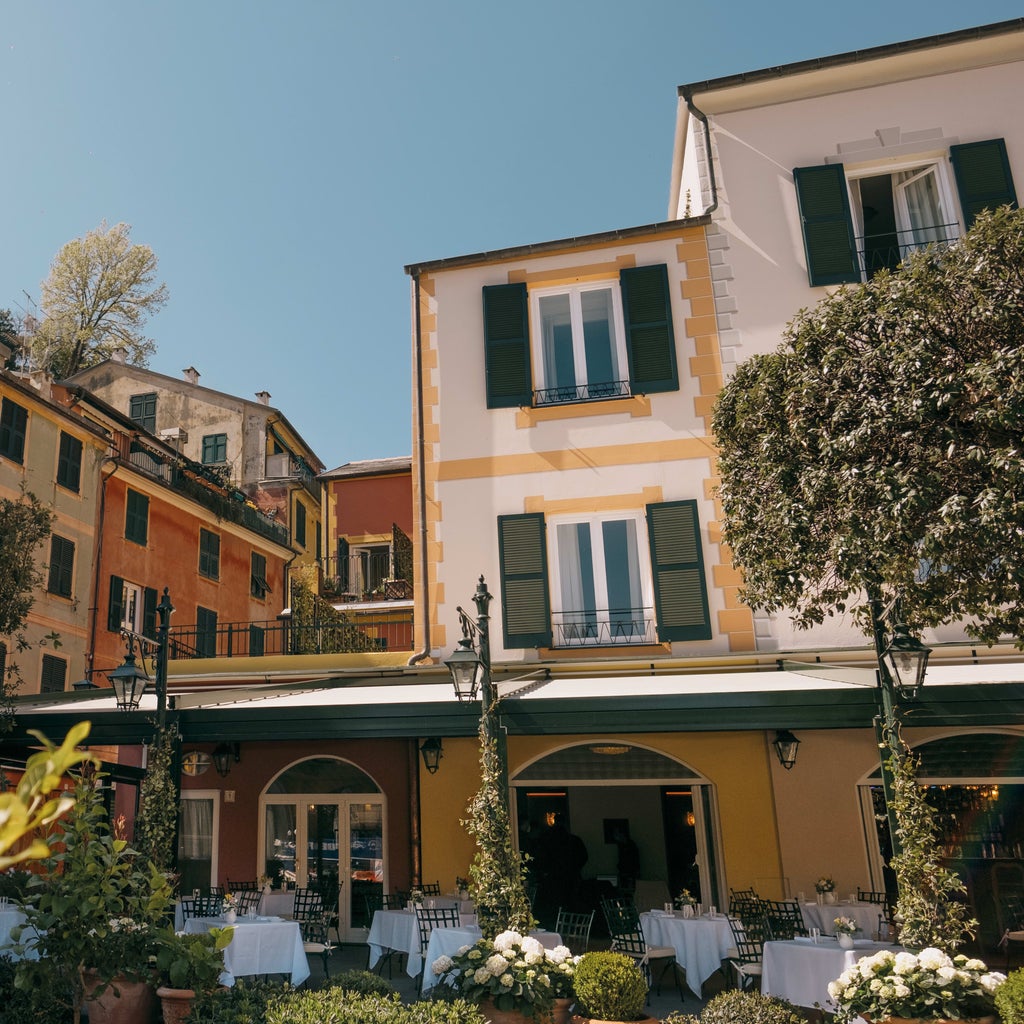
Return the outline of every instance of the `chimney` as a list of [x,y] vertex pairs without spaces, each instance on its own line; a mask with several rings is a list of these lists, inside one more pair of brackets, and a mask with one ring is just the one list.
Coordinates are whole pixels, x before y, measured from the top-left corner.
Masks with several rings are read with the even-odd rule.
[[264,391],[257,392],[255,396],[259,402],[265,406],[268,406],[271,395],[270,393],[264,390]]
[[192,366],[190,366],[182,371],[185,380],[193,385],[197,385],[199,381],[200,375],[198,371]]
[[111,361],[122,364],[126,364],[126,350],[122,347],[118,347],[111,350],[110,357]]

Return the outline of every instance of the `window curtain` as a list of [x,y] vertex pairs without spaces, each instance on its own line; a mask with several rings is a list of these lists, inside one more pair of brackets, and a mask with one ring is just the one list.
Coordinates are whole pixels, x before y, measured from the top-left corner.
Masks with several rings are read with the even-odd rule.
[[898,172],[894,175],[897,186],[903,194],[906,205],[911,237],[906,244],[901,245],[901,255],[905,256],[908,250],[933,242],[946,240],[943,214],[934,167]]
[[213,803],[209,798],[197,799],[186,798],[181,801],[179,841],[179,859],[210,861],[212,855]]
[[636,529],[636,522],[632,520],[620,520],[602,523],[602,533],[611,635],[613,640],[619,637],[638,635],[646,631],[644,617]]
[[584,624],[594,625],[596,605],[594,586],[592,545],[589,524],[585,523],[559,524],[556,531],[557,540],[562,620],[568,638],[570,626],[578,627]]

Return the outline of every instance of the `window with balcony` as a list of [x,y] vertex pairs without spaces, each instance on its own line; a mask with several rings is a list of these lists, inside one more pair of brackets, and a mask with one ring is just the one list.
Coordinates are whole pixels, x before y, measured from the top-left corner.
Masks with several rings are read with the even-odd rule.
[[51,541],[47,591],[50,593],[67,598],[73,597],[73,582],[75,547],[74,542],[56,534],[51,534]]
[[862,281],[884,268],[895,269],[910,251],[932,244],[949,244],[970,227],[979,212],[1006,204],[1016,206],[1016,196],[1004,141],[997,139],[951,146],[945,158],[886,160],[884,166],[848,171],[841,162],[793,169],[810,284],[819,286]]
[[222,433],[202,436],[202,451],[201,455],[202,463],[206,465],[217,465],[227,463],[227,433]]
[[504,641],[506,648],[608,646],[711,639],[712,632],[696,502],[689,500],[647,505],[643,511],[546,519],[542,513],[500,516],[498,524]]
[[214,580],[219,579],[220,535],[201,528],[199,535],[199,559],[198,570],[201,575]]
[[148,521],[149,497],[129,488],[126,494],[125,538],[146,547],[148,537]]
[[24,460],[24,451],[27,432],[27,422],[28,414],[25,408],[5,396],[0,403],[0,455],[5,457],[18,464],[22,464]]
[[61,430],[59,443],[57,473],[57,484],[77,494],[80,490],[80,486],[83,445],[81,441]]
[[151,433],[156,433],[156,423],[157,393],[146,393],[130,396],[129,401],[129,418]]
[[616,279],[531,289],[524,283],[485,286],[483,292],[487,407],[498,408],[589,402],[637,394],[679,390],[667,266],[657,265],[622,269]]

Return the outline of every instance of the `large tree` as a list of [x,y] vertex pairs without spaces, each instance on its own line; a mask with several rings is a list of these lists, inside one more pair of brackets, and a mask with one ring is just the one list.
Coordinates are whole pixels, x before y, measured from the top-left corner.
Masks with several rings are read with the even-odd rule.
[[117,349],[124,349],[127,362],[144,367],[156,346],[142,331],[148,317],[159,310],[168,299],[166,285],[157,281],[158,260],[149,246],[130,243],[130,225],[120,223],[108,229],[105,221],[100,227],[64,245],[52,263],[48,279],[42,285],[41,309],[44,319],[31,343],[34,363],[61,378],[106,359]]
[[725,540],[744,573],[746,602],[769,611],[790,611],[799,625],[811,626],[835,611],[851,610],[867,628],[870,600],[900,599],[902,616],[912,629],[966,619],[968,632],[982,641],[1024,637],[1024,358],[1024,212],[1006,209],[982,215],[956,245],[911,253],[898,271],[882,273],[861,286],[840,288],[794,318],[778,351],[753,358],[740,367],[719,396],[712,425],[718,443]]

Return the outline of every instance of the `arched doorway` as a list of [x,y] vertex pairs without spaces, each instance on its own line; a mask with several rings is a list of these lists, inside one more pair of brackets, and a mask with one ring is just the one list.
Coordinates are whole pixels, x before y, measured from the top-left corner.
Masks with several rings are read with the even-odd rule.
[[[933,809],[945,864],[956,871],[967,886],[967,900],[980,924],[978,940],[983,950],[996,946],[1003,929],[1003,906],[1007,896],[1024,897],[1024,734],[993,731],[957,733],[920,743],[912,748],[920,760],[917,780],[927,788],[927,800]],[[874,889],[895,888],[887,863],[889,844],[880,769],[875,770],[860,784],[860,800],[868,843]]]
[[[540,903],[539,918],[549,911],[542,878],[545,846],[559,822],[582,841],[587,853],[580,890],[573,899],[586,910],[602,896],[635,884],[635,899],[656,907],[685,888],[706,905],[724,905],[717,807],[712,783],[684,763],[657,750],[619,739],[591,739],[545,753],[520,769],[511,780],[521,850],[532,853]],[[635,846],[639,864],[635,879],[620,879],[622,836]],[[561,890],[554,899],[567,903],[567,895]]]
[[290,886],[319,888],[326,894],[338,893],[340,935],[344,941],[361,941],[365,936],[366,894],[383,891],[386,880],[386,802],[379,785],[357,765],[339,758],[322,756],[304,759],[285,768],[270,782],[260,797],[260,827],[261,873]]

